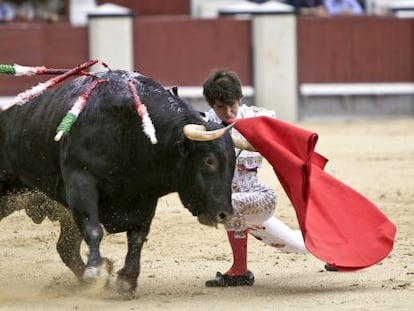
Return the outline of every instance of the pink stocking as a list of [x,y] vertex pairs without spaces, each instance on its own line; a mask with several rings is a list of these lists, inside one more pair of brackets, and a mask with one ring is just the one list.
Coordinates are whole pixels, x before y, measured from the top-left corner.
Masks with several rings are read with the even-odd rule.
[[228,238],[232,249],[233,255],[233,264],[231,268],[226,272],[227,275],[234,276],[241,275],[247,272],[247,244],[248,230],[247,228],[241,236],[239,232],[231,231],[227,231]]

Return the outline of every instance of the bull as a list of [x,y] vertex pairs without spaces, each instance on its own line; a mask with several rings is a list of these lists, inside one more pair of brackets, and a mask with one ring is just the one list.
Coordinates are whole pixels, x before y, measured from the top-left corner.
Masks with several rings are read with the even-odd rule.
[[[216,124],[204,122],[199,113],[177,96],[154,80],[134,72],[115,70],[111,70],[90,75],[85,75],[61,84],[30,100],[22,106],[15,106],[0,113],[0,220],[13,212],[4,199],[11,194],[29,190],[39,191],[59,204],[53,205],[39,203],[25,206],[26,212],[38,224],[46,217],[60,222],[61,230],[57,245],[57,250],[63,262],[80,281],[95,281],[104,275],[110,275],[111,265],[109,260],[101,256],[100,245],[105,230],[109,233],[126,232],[127,248],[124,266],[118,271],[116,284],[119,292],[128,296],[136,296],[140,264],[141,251],[149,231],[159,197],[176,191],[184,207],[197,217],[201,224],[212,226],[225,222],[232,216],[231,195],[231,184],[235,162],[234,144],[226,128]],[[69,132],[57,142],[53,140],[58,126],[77,98],[97,79],[101,81],[89,95],[86,105]],[[135,93],[146,107],[154,127],[157,141],[151,141],[142,129],[144,123],[137,113]],[[83,239],[89,248],[86,264],[80,256],[80,246]]]

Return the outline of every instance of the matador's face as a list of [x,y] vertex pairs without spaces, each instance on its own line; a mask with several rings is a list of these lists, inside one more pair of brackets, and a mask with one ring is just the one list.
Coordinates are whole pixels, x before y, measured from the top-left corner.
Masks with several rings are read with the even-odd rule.
[[229,119],[233,119],[237,117],[238,111],[240,104],[240,99],[236,99],[230,104],[225,104],[222,102],[218,100],[216,100],[212,107],[218,117],[223,121],[227,123]]

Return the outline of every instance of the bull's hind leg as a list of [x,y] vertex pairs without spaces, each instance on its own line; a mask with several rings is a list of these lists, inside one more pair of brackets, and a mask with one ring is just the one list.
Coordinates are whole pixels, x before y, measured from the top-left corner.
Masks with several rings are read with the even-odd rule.
[[72,211],[73,217],[82,237],[88,246],[89,252],[85,269],[84,268],[83,279],[88,282],[101,280],[107,285],[112,268],[112,264],[107,260],[102,258],[100,252],[100,244],[103,237],[103,230],[99,222],[98,209],[98,192],[94,180],[90,176],[80,173],[72,172],[65,182],[66,188],[66,192],[69,206]]
[[85,266],[85,265],[80,255],[80,246],[82,241],[82,237],[74,221],[70,211],[62,205],[55,201],[48,198],[45,194],[35,191],[20,194],[18,202],[15,203],[14,206],[23,205],[28,216],[37,224],[39,224],[47,217],[52,221],[59,221],[60,225],[60,234],[56,248],[62,260],[65,264],[76,276],[81,281]]
[[0,197],[4,196],[7,192],[8,188],[8,184],[6,178],[1,175],[0,176]]
[[57,244],[57,250],[62,260],[69,269],[75,274],[77,278],[81,281],[85,270],[85,265],[80,255],[80,250],[82,239],[80,232],[73,219],[69,212],[66,209],[65,212],[59,215],[60,231],[60,235]]
[[13,206],[7,202],[6,196],[9,189],[8,183],[6,179],[6,178],[1,175],[0,176],[0,221],[15,211],[15,210],[14,206]]

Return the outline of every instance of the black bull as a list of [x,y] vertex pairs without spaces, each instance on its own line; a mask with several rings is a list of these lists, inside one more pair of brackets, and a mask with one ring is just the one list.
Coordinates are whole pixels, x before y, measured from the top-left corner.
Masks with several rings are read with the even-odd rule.
[[[56,208],[40,204],[35,207],[25,206],[27,213],[35,222],[39,222],[45,217],[60,221],[61,231],[57,246],[58,252],[63,261],[80,280],[93,280],[109,269],[108,261],[101,257],[99,248],[103,235],[102,225],[108,233],[126,232],[128,248],[124,267],[118,271],[117,284],[119,292],[129,295],[134,295],[140,270],[140,254],[155,212],[158,198],[169,193],[177,192],[184,206],[205,225],[214,225],[225,222],[232,215],[231,198],[231,183],[235,162],[234,145],[228,132],[219,138],[209,141],[194,141],[183,136],[183,127],[188,124],[204,125],[209,130],[220,129],[221,125],[204,122],[196,111],[158,83],[142,75],[123,71],[110,71],[92,76],[84,76],[53,88],[22,106],[16,106],[0,113],[0,220],[14,210],[5,204],[7,195],[29,189],[38,190],[67,208],[66,215],[58,212]],[[58,143],[53,140],[59,123],[78,97],[83,94],[93,80],[104,79],[91,94],[84,109],[68,133]],[[142,121],[137,112],[133,96],[128,85],[131,81],[148,112],[156,131],[158,143],[152,144],[142,129]],[[88,244],[89,252],[86,265],[79,254],[82,239]]]

